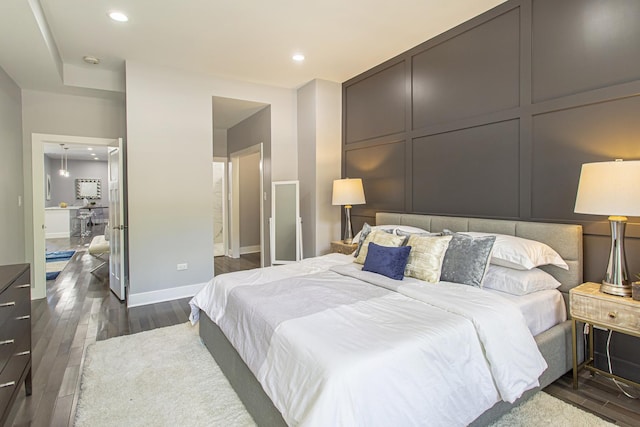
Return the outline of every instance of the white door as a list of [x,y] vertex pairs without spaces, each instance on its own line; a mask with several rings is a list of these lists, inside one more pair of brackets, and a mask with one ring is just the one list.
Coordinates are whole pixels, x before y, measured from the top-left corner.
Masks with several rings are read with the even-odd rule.
[[109,281],[111,290],[120,300],[124,301],[126,296],[127,268],[127,263],[126,242],[125,238],[126,232],[125,201],[124,193],[123,189],[124,185],[124,152],[123,141],[120,137],[118,140],[118,146],[109,148],[108,164],[109,212],[109,239],[110,246],[109,269],[110,276]]

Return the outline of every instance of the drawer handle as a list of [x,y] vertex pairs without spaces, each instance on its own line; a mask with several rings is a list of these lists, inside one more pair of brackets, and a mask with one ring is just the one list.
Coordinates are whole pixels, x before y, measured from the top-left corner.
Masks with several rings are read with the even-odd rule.
[[2,388],[11,387],[15,385],[15,381],[11,381],[6,383],[0,384],[0,388]]
[[16,353],[15,352],[15,356],[22,356],[29,355],[31,353],[28,349],[27,351],[24,351]]
[[26,315],[22,316],[16,317],[16,320],[23,320],[30,319],[30,315]]
[[10,301],[12,302],[0,303],[0,307],[6,307],[15,306],[15,301]]
[[20,285],[14,286],[19,289],[22,288],[29,288],[32,286],[29,284],[22,284],[24,285]]
[[609,311],[608,316],[610,319],[615,319],[617,316],[617,312],[610,312]]
[[12,344],[16,341],[13,339],[7,339],[9,340],[0,341],[0,345],[5,345]]

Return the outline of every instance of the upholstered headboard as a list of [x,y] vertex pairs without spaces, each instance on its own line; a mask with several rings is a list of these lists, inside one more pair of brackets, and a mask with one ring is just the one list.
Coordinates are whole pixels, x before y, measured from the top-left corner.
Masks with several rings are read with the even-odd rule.
[[562,284],[559,289],[567,297],[570,289],[582,283],[583,269],[582,225],[576,225],[488,219],[424,215],[414,214],[388,213],[381,212],[376,214],[376,225],[386,225],[393,224],[419,227],[431,232],[439,232],[445,229],[458,232],[471,231],[512,235],[545,243],[558,252],[567,263],[569,267],[569,271],[553,266],[544,266],[540,268],[551,274]]

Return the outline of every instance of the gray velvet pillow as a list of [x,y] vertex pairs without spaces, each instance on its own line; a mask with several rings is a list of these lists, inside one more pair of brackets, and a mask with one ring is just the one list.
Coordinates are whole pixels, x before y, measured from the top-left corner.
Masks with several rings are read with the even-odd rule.
[[443,261],[440,280],[464,284],[478,287],[482,287],[482,283],[488,267],[493,247],[495,240],[495,236],[478,237],[474,238],[466,235],[452,232],[448,230],[444,230],[443,234],[452,236]]

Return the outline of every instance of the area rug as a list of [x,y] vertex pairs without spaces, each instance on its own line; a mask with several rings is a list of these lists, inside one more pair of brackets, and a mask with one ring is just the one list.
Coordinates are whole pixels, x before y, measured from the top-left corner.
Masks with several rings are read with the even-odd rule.
[[75,250],[69,250],[67,251],[63,251],[47,252],[45,256],[46,258],[46,280],[52,280],[56,279],[59,274],[64,268],[68,263],[75,253]]
[[[75,421],[76,427],[115,426],[213,426],[236,427],[255,426],[254,422],[207,350],[199,339],[197,328],[187,323],[131,335],[113,338],[90,345],[86,352]],[[512,410],[496,423],[494,427],[537,427],[542,426],[585,427],[608,426],[612,425],[591,414],[570,405],[543,392],[539,392],[524,404]]]

